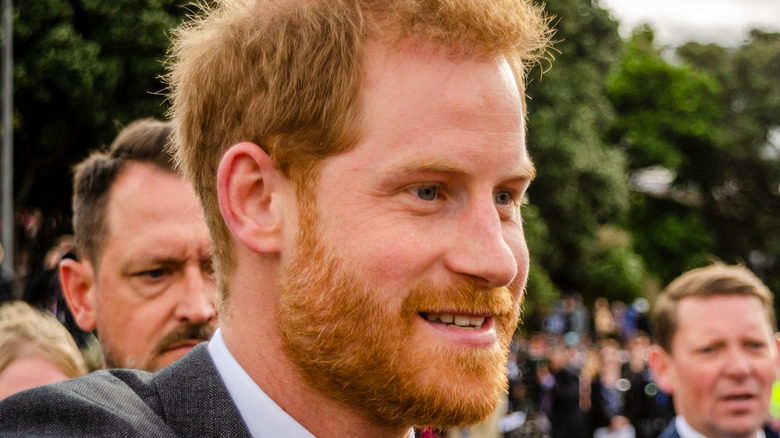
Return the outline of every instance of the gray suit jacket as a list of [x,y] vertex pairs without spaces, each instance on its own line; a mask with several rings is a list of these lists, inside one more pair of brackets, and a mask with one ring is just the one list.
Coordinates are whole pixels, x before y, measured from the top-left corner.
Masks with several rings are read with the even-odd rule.
[[236,437],[249,437],[247,430],[213,365],[206,347],[206,343],[202,343],[180,360],[154,374],[142,371],[117,369],[95,372],[85,377],[36,388],[13,395],[0,402],[0,437]]

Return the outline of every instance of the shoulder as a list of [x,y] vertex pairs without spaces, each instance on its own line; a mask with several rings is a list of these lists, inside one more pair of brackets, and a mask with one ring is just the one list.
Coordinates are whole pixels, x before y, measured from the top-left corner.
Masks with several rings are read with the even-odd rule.
[[206,343],[197,346],[183,358],[154,374],[136,370],[119,369],[95,372],[85,377],[36,388],[10,397],[0,402],[0,437],[50,436],[67,437],[176,437],[249,437],[246,429],[210,359]]
[[29,436],[33,435],[72,436],[175,436],[159,415],[159,406],[151,380],[153,374],[134,370],[112,370],[96,372],[84,377],[35,388],[12,396],[0,402],[0,431],[3,436]]
[[664,430],[659,437],[660,438],[680,438],[680,436],[677,431],[675,425],[675,419],[673,418]]

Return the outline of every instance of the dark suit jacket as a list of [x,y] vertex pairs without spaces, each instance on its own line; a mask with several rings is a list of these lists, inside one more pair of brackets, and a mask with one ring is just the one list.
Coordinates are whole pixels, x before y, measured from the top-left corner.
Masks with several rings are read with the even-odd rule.
[[13,395],[0,402],[0,437],[32,437],[41,436],[76,437],[250,437],[208,354],[206,343],[201,343],[183,358],[154,374],[142,371],[118,369],[95,372],[85,377],[36,388]]
[[[677,431],[675,425],[674,418],[667,426],[658,438],[681,438]],[[767,437],[768,438],[778,435],[773,432],[765,428],[764,430]]]
[[675,421],[673,418],[672,420],[667,426],[658,438],[680,438],[675,426]]

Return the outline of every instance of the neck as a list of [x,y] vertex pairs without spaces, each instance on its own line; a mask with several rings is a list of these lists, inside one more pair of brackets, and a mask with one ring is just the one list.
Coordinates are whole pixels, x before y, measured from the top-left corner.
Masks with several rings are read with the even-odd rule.
[[316,436],[322,438],[349,436],[365,436],[394,438],[405,437],[411,426],[389,426],[376,420],[371,414],[336,401],[312,387],[297,366],[289,359],[278,332],[276,317],[277,311],[276,306],[267,304],[277,302],[278,298],[265,294],[270,289],[259,287],[256,283],[247,289],[237,281],[241,276],[235,274],[229,307],[229,317],[221,321],[221,328],[226,345],[241,366],[261,389],[278,405],[300,424]]

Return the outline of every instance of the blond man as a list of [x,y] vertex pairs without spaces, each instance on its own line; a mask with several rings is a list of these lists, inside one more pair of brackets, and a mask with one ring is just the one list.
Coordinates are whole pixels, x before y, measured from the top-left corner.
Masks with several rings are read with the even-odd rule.
[[772,386],[775,381],[780,363],[778,356],[778,340],[772,292],[746,267],[715,264],[686,272],[668,285],[655,304],[654,319],[657,345],[653,347],[650,359],[650,366],[660,389],[673,396],[677,416],[662,433],[661,438],[748,438],[765,437],[762,428],[768,412]]

